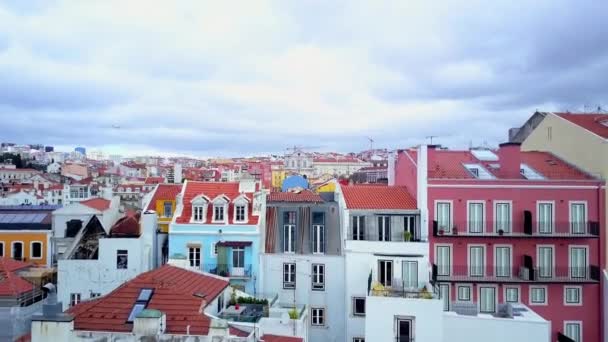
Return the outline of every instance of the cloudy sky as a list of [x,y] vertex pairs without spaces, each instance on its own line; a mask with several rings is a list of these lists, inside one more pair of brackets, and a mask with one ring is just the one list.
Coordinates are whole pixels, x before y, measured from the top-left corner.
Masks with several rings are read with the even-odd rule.
[[608,105],[608,1],[562,1],[558,0],[512,1],[403,1],[151,1],[102,1],[0,0],[0,141],[52,144],[67,149],[76,145],[122,154],[150,153],[206,156],[281,153],[290,145],[318,146],[319,150],[358,151],[369,147],[366,136],[374,137],[376,147],[404,147],[424,142],[426,136],[436,135],[435,141],[453,147],[499,143],[506,139],[508,128],[522,124],[535,110],[584,110],[586,106]]

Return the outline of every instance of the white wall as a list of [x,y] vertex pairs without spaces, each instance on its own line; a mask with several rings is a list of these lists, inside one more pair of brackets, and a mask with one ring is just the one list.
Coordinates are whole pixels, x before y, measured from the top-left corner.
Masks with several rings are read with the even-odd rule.
[[[262,265],[264,270],[262,284],[263,292],[269,294],[277,293],[279,297],[279,302],[285,304],[293,303],[295,294],[295,304],[306,304],[309,316],[311,307],[321,307],[326,309],[326,327],[310,327],[309,332],[311,341],[341,342],[345,340],[344,331],[344,313],[345,309],[344,296],[344,256],[297,255],[275,254],[262,254]],[[296,289],[283,289],[283,262],[296,262]],[[312,291],[312,264],[325,264],[325,291]]]
[[[366,316],[364,319],[365,334],[360,336],[365,336],[365,341],[382,342],[394,342],[396,337],[395,320],[396,316],[404,317],[409,316],[413,317],[414,321],[414,335],[415,341],[431,342],[452,341],[474,341],[467,339],[454,338],[442,330],[443,320],[443,308],[442,301],[437,299],[411,299],[387,297],[380,297],[368,296],[366,302]],[[496,341],[491,338],[478,341]]]
[[516,319],[495,318],[489,315],[468,316],[460,315],[450,312],[446,312],[443,316],[443,326],[444,342],[455,341],[486,342],[486,341],[499,342],[511,342],[515,341],[524,342],[549,342],[551,334],[551,323],[548,321],[541,322],[520,320]]

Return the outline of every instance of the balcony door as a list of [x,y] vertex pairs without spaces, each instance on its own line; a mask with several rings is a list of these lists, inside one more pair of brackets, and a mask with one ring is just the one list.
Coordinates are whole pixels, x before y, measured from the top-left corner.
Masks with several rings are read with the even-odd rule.
[[244,248],[242,247],[233,247],[232,250],[232,259],[233,263],[232,272],[231,272],[233,276],[244,276],[245,274],[245,267],[244,258],[245,260],[244,252]]
[[414,337],[413,332],[414,334],[413,323],[414,323],[412,318],[399,318],[399,316],[396,320],[396,342],[410,342],[414,341]]
[[584,247],[570,247],[570,278],[586,278],[587,274],[587,249]]
[[418,289],[418,261],[404,261],[403,264],[403,281],[405,289]]
[[553,246],[539,246],[537,252],[538,250],[538,277],[543,278],[552,278],[553,276],[554,254],[554,250]]
[[469,246],[469,277],[483,277],[485,274],[485,246]]
[[386,287],[391,287],[392,285],[393,269],[393,261],[391,260],[379,260],[378,263],[378,280],[382,285]]
[[378,223],[378,241],[391,241],[391,233],[390,216],[379,216],[377,221]]

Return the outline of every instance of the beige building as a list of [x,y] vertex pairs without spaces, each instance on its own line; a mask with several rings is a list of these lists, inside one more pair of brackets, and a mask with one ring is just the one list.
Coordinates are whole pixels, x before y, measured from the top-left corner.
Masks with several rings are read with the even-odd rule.
[[[608,114],[593,114],[555,113],[545,112],[543,113],[536,113],[519,129],[512,130],[510,139],[522,141],[522,150],[532,151],[537,150],[552,152],[563,159],[588,172],[604,179],[608,179]],[[607,215],[604,216],[603,223],[608,216],[608,201],[605,200]]]

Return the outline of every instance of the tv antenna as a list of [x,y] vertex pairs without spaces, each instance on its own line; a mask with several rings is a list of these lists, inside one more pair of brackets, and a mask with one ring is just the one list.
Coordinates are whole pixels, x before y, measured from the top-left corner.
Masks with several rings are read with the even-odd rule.
[[430,140],[430,145],[434,144],[433,143],[433,138],[437,138],[439,136],[430,135],[425,137],[427,138],[426,139]]
[[370,151],[373,151],[373,145],[374,141],[372,137],[367,137],[367,138],[370,143]]

